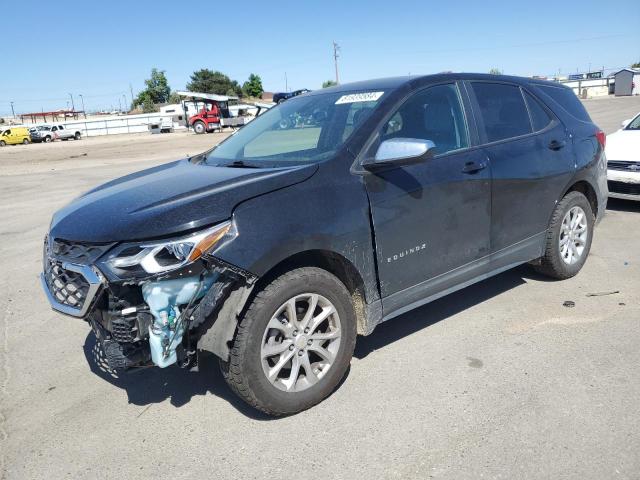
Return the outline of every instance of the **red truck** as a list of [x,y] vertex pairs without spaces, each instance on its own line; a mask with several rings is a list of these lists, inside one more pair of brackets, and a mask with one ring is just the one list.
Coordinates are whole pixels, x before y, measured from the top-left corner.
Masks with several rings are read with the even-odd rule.
[[[251,118],[239,114],[233,115],[229,108],[229,102],[237,103],[239,97],[225,96],[213,94],[191,92],[176,92],[181,96],[185,97],[183,101],[183,108],[186,113],[188,110],[185,104],[188,102],[195,106],[197,113],[188,117],[188,126],[193,128],[196,134],[201,134],[220,130],[224,127],[230,127],[235,128],[244,125]],[[260,107],[257,108],[259,114]]]

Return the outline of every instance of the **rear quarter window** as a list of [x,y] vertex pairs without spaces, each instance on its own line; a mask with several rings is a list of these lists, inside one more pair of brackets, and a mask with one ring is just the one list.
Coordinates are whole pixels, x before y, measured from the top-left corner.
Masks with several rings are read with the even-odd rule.
[[548,126],[551,123],[552,119],[547,112],[542,106],[539,101],[535,98],[528,92],[524,92],[524,93],[531,117],[533,128],[535,132],[542,130]]
[[568,88],[559,86],[543,85],[534,84],[533,87],[544,94],[548,96],[560,106],[565,111],[578,120],[591,123],[592,121],[585,108],[573,91]]

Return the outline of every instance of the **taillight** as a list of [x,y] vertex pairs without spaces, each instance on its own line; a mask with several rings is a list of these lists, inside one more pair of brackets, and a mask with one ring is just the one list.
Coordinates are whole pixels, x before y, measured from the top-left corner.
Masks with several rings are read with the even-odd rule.
[[606,143],[606,136],[605,134],[602,130],[598,130],[596,133],[596,137],[599,143],[602,147],[604,150]]

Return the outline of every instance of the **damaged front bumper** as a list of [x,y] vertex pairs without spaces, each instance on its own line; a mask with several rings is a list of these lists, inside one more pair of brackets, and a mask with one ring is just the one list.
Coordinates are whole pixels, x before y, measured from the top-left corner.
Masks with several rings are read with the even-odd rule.
[[239,315],[256,281],[254,275],[208,254],[204,254],[196,261],[173,271],[134,279],[117,279],[99,269],[97,259],[112,246],[106,246],[92,258],[82,256],[83,263],[51,253],[47,242],[45,246],[44,270],[41,276],[42,287],[53,309],[64,314],[84,319],[89,322],[97,337],[110,367],[115,370],[154,365],[164,368],[175,363],[183,367],[194,365],[197,350],[208,350],[226,361]]

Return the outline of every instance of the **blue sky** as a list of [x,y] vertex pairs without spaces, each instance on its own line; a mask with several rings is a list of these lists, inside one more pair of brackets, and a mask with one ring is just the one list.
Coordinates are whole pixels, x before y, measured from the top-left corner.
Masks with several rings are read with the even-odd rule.
[[251,72],[261,75],[266,91],[284,91],[286,71],[289,88],[319,88],[323,80],[333,79],[332,40],[340,43],[340,81],[345,82],[385,76],[452,71],[488,71],[492,66],[516,75],[571,73],[591,69],[621,67],[640,60],[640,2],[636,0],[601,1],[577,0],[523,2],[467,1],[352,1],[190,2],[133,0],[91,1],[60,0],[53,3],[17,2],[19,15],[1,20],[0,28],[3,50],[0,78],[0,114],[10,113],[13,100],[16,113],[65,108],[71,92],[79,109],[81,93],[87,110],[116,107],[123,94],[130,102],[130,83],[136,94],[153,66],[166,71],[172,89],[183,89],[194,69],[209,68],[223,72],[243,83]]

